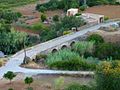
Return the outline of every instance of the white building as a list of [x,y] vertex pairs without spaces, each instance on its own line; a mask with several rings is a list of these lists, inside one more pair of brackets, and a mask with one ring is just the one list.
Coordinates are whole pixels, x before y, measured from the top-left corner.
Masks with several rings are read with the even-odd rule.
[[79,10],[76,8],[72,8],[68,10],[67,11],[67,16],[73,16],[78,13]]
[[104,15],[95,14],[91,13],[82,13],[81,17],[88,23],[102,23],[104,20]]

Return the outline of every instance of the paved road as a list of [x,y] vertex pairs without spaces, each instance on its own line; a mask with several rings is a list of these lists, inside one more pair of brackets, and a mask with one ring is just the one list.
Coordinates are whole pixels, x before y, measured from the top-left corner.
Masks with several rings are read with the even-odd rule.
[[[27,74],[25,75],[29,75],[44,74],[56,74],[65,73],[69,74],[71,73],[73,74],[82,73],[86,74],[89,73],[93,74],[93,72],[82,72],[78,71],[80,72],[74,71],[64,71],[48,70],[34,69],[30,69],[22,68],[19,66],[23,61],[24,55],[23,51],[21,51],[17,53],[11,57],[10,58],[10,59],[5,66],[1,67],[0,70],[0,78],[2,78],[3,74],[7,72],[7,71],[20,72]],[[27,56],[32,57],[38,53],[42,51],[47,50],[47,49],[58,45],[62,43],[66,42],[82,35],[83,35],[89,31],[93,31],[91,32],[95,31],[102,26],[106,26],[110,25],[114,23],[117,23],[115,22],[108,22],[110,23],[105,23],[90,27],[86,29],[84,29],[81,31],[74,33],[70,35],[63,36],[49,41],[44,43],[42,43],[38,45],[32,47],[27,50]]]

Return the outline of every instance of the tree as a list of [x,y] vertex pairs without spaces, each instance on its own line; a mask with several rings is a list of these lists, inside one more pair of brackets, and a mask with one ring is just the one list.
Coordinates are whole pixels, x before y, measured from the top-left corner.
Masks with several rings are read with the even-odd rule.
[[120,58],[120,45],[118,44],[114,44],[116,43],[112,44],[114,43],[101,43],[100,45],[99,43],[95,49],[95,54],[94,55],[99,58],[101,59],[105,59],[113,57],[112,58],[112,59],[116,60],[114,59],[119,60]]
[[60,16],[57,15],[53,16],[53,21],[57,22],[58,20],[59,22],[59,17]]
[[31,83],[33,83],[33,78],[31,77],[26,77],[24,80],[25,84],[28,84],[30,87]]
[[62,18],[61,22],[63,27],[66,28],[72,29],[70,28],[75,27],[76,27],[76,29],[81,26],[85,24],[85,22],[82,18],[74,16],[69,16],[71,17],[68,16],[64,16],[66,17]]
[[11,88],[10,88],[7,90],[15,90]]
[[94,41],[96,43],[94,44],[104,43],[104,41],[103,37],[97,34],[93,34],[87,37],[87,41]]
[[5,73],[3,77],[9,80],[10,80],[10,84],[11,82],[11,80],[16,77],[16,73],[15,75],[12,71],[7,71],[9,72]]
[[96,90],[120,90],[120,68],[119,64],[120,66],[120,61],[113,61],[107,62],[105,61],[101,63],[97,66],[96,75],[96,86],[97,86]]
[[47,18],[45,14],[42,14],[41,16],[41,20],[43,23],[46,19],[47,21]]
[[40,6],[39,11],[43,13],[47,10],[46,7],[42,6]]

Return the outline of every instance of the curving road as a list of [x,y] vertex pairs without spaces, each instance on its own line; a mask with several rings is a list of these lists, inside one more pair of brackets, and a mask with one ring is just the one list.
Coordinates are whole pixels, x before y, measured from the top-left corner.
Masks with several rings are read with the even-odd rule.
[[[9,60],[6,65],[0,68],[0,78],[2,78],[3,74],[7,72],[7,71],[20,72],[25,73],[25,75],[30,75],[45,74],[59,74],[63,73],[70,74],[81,74],[79,73],[85,74],[89,74],[87,73],[93,74],[93,72],[89,72],[85,71],[87,72],[81,71],[83,72],[79,71],[62,71],[54,70],[50,70],[32,69],[22,68],[19,66],[23,61],[24,56],[24,52],[22,51],[21,51],[17,53],[16,54],[9,58]],[[93,32],[97,30],[102,26],[107,26],[112,24],[117,23],[117,21],[115,22],[101,23],[101,24],[90,27],[77,32],[72,34],[63,36],[52,40],[48,41],[44,43],[39,44],[28,49],[27,50],[27,56],[32,57],[38,53],[42,51],[47,50],[49,48],[56,46],[60,44],[71,40],[82,35],[83,35],[89,31],[92,31]]]

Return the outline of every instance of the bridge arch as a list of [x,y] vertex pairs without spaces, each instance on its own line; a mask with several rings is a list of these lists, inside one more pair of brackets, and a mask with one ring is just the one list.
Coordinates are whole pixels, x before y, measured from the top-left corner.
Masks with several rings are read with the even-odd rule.
[[71,47],[77,42],[73,41],[70,43],[70,47]]
[[51,53],[54,53],[58,51],[56,48],[52,50]]
[[67,49],[69,47],[66,45],[64,45],[60,48],[63,49]]

